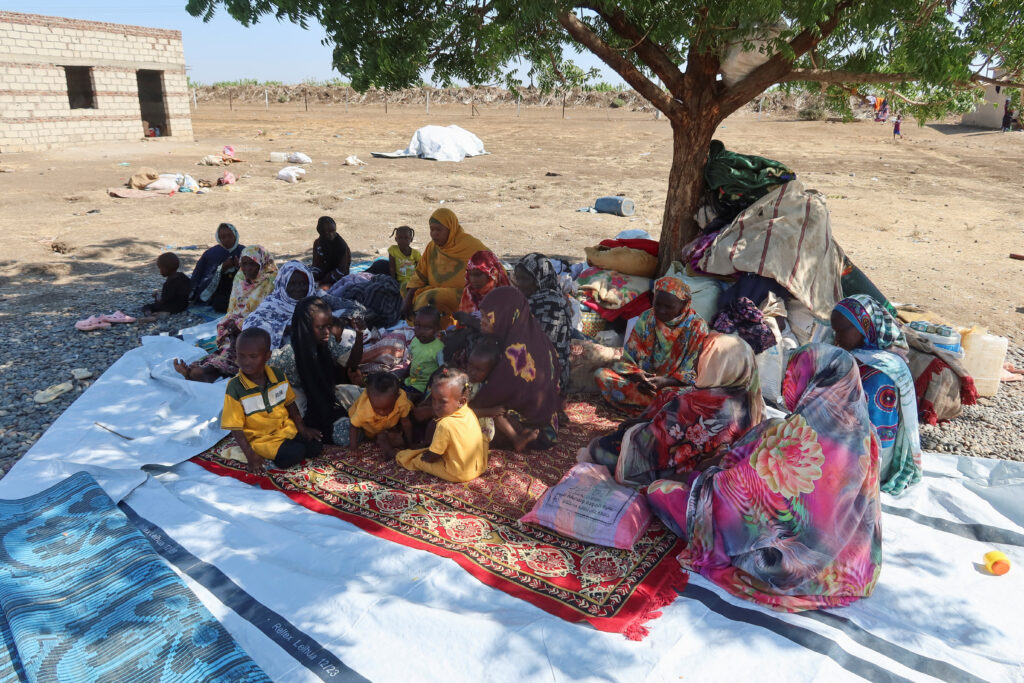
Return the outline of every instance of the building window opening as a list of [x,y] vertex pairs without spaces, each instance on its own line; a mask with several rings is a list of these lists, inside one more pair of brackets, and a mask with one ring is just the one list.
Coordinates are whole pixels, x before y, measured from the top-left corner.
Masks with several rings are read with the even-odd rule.
[[64,66],[70,109],[95,109],[96,105],[95,90],[94,90],[91,67]]

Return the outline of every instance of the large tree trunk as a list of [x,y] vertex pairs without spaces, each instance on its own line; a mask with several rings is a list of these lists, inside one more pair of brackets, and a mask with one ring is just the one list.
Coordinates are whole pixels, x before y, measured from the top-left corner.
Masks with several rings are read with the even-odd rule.
[[718,123],[713,117],[693,117],[684,115],[672,121],[673,139],[673,160],[669,176],[659,252],[659,273],[664,273],[673,260],[679,260],[682,247],[694,238],[699,230],[693,216],[701,202],[705,186],[703,172],[710,144]]

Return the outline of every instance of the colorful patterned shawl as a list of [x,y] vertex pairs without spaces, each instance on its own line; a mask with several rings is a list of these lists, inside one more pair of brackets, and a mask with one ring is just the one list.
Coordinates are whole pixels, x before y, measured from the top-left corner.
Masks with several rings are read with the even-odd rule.
[[790,417],[768,420],[747,433],[716,467],[707,468],[690,486],[666,479],[648,486],[648,501],[666,523],[688,539],[688,546],[678,558],[684,567],[700,573],[733,594],[779,610],[790,611],[845,606],[872,592],[881,568],[881,542],[878,445],[868,419],[857,367],[851,355],[834,346],[812,344],[799,348],[788,364],[782,390]]
[[902,357],[888,350],[892,348],[908,349],[907,341],[897,322],[881,303],[866,295],[857,295],[841,300],[835,307],[864,337],[863,347],[851,351],[857,361],[886,375],[891,382],[870,382],[870,392],[864,391],[872,424],[880,432],[896,425],[894,439],[888,434],[879,433],[881,453],[882,491],[896,495],[922,479],[921,453],[916,392],[912,373]]
[[[510,285],[509,279],[504,267],[492,251],[477,251],[470,259],[466,266],[465,284],[459,307],[459,312],[475,313],[479,310],[479,306],[484,297],[496,288]],[[481,290],[475,291],[470,287],[469,278],[469,273],[475,270],[483,272],[488,276],[488,282]]]
[[754,355],[749,345],[737,336],[711,333],[706,341],[698,363],[696,388],[679,392],[663,391],[639,420],[627,421],[614,433],[590,442],[589,453],[592,459],[612,470],[618,482],[629,486],[645,486],[659,479],[689,474],[698,466],[722,454],[751,428],[763,420],[764,408]]
[[693,385],[696,379],[696,366],[702,345],[709,332],[707,324],[690,306],[691,294],[687,285],[679,278],[668,276],[656,280],[654,287],[654,292],[663,291],[676,296],[687,305],[678,317],[667,323],[662,323],[655,318],[653,306],[638,317],[636,326],[626,344],[623,360],[616,364],[615,369],[624,376],[644,372],[673,378],[685,385]]
[[265,297],[272,291],[277,270],[273,257],[262,246],[252,245],[242,250],[239,260],[249,257],[261,267],[254,282],[248,282],[241,267],[235,275],[226,315],[239,315],[243,318],[256,309]]

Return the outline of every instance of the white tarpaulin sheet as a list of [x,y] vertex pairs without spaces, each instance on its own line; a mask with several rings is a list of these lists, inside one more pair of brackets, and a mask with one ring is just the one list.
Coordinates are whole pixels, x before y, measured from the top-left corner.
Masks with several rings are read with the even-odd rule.
[[[122,507],[261,667],[276,681],[423,680],[479,681],[490,680],[716,680],[724,677],[785,682],[821,680],[1024,681],[1024,571],[1024,463],[926,454],[924,480],[899,498],[883,495],[884,563],[875,594],[844,609],[796,614],[775,613],[728,595],[697,575],[661,618],[648,623],[651,633],[642,643],[556,618],[526,602],[485,586],[450,560],[372,536],[342,520],[305,509],[278,492],[265,491],[179,461],[213,443],[221,432],[213,428],[224,384],[181,387],[164,370],[171,357],[184,355],[182,346],[163,338],[127,354],[75,403],[0,484],[0,497],[17,498],[47,487],[80,469],[92,472],[116,499],[134,483],[142,483],[124,498]],[[1016,565],[1005,577],[990,576],[980,564],[985,551],[1002,549]],[[88,427],[99,415],[132,441],[110,441]],[[102,471],[86,456],[95,445]]]
[[390,153],[372,153],[373,157],[394,158],[415,157],[443,161],[459,162],[468,157],[487,154],[482,141],[474,134],[456,125],[451,125],[446,127],[431,125],[418,129],[413,135],[409,145],[406,149]]

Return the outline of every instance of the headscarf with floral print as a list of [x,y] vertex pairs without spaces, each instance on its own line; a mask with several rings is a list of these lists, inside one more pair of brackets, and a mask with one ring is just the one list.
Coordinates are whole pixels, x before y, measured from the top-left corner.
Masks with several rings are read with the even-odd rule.
[[784,419],[771,419],[750,430],[717,465],[707,468],[690,484],[662,479],[647,488],[648,501],[658,516],[688,541],[679,559],[684,568],[698,572],[734,595],[783,611],[843,607],[871,593],[877,581],[881,564],[881,542],[878,444],[869,421],[855,361],[849,353],[833,346],[809,343],[796,351],[788,364],[783,389],[786,405],[793,413]]

